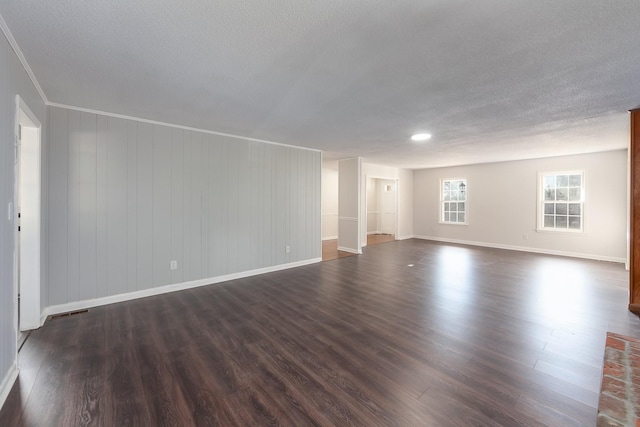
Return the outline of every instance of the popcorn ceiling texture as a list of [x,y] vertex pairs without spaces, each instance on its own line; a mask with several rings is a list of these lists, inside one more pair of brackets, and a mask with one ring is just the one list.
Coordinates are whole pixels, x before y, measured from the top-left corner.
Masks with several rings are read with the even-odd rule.
[[[348,2],[333,0],[260,1],[156,0],[115,0],[103,3],[74,0],[47,2],[0,0],[0,12],[50,102],[324,150],[326,160],[361,155],[371,162],[403,167],[431,167],[550,156],[625,148],[628,142],[628,109],[640,106],[640,2],[633,0],[610,2],[588,0],[519,2],[424,0]],[[430,131],[435,137],[427,144],[415,145],[408,138],[415,131]]]

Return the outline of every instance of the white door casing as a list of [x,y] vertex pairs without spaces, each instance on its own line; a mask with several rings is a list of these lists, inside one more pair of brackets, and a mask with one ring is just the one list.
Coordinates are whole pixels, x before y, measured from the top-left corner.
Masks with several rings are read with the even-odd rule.
[[[19,96],[16,96],[16,135],[17,149],[21,153],[17,157],[20,161],[16,165],[18,183],[15,198],[16,213],[14,217],[20,226],[20,231],[16,233],[16,265],[19,270],[15,270],[16,284],[16,305],[18,288],[20,292],[20,310],[19,329],[22,331],[35,329],[41,326],[40,288],[41,213],[41,125],[37,118]],[[20,203],[20,210],[18,211],[18,199]]]

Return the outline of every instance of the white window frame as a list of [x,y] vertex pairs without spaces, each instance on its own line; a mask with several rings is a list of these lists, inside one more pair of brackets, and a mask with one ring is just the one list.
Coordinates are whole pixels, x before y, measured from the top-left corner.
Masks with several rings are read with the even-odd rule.
[[[462,177],[458,178],[444,178],[440,180],[439,195],[440,202],[439,205],[439,212],[438,216],[440,224],[453,225],[469,225],[469,187],[467,179],[468,178]],[[463,181],[465,186],[465,199],[461,201],[465,203],[465,208],[463,212],[465,221],[461,222],[455,221],[456,222],[449,221],[445,221],[445,203],[451,203],[451,200],[445,200],[444,193],[444,187],[446,182],[451,182],[453,181]],[[455,200],[452,202],[461,202]]]
[[[547,171],[538,173],[537,211],[537,231],[557,233],[566,233],[579,234],[585,232],[585,205],[586,181],[585,172],[582,170],[570,170],[568,171]],[[545,190],[544,181],[546,176],[552,176],[564,175],[581,175],[581,188],[579,201],[573,201],[573,203],[580,203],[580,229],[572,229],[567,226],[567,228],[545,227],[544,222],[545,213],[544,209],[545,199]],[[571,202],[568,196],[567,203]],[[554,199],[554,203],[558,202]]]

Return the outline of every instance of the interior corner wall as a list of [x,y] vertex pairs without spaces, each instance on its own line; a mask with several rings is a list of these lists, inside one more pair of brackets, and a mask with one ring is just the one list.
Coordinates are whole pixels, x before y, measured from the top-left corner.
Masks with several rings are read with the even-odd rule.
[[[481,245],[486,246],[622,262],[626,260],[627,228],[627,149],[606,152],[528,160],[420,170],[414,171],[414,230],[416,237],[437,240]],[[585,177],[584,233],[537,231],[537,197],[539,172],[556,172],[583,170]],[[466,178],[468,191],[468,225],[451,225],[439,223],[439,192],[440,180],[446,178]]]
[[367,178],[366,181],[366,199],[366,218],[367,234],[376,233],[380,233],[380,226],[381,228],[380,219],[381,215],[380,212],[380,190],[382,186],[378,185],[379,180],[375,178]]
[[[17,348],[16,313],[17,297],[14,287],[14,245],[15,215],[8,213],[14,210],[15,167],[14,154],[16,107],[16,94],[22,98],[44,127],[46,127],[46,106],[12,48],[4,35],[0,35],[0,406],[11,387],[17,373]],[[42,155],[45,160],[47,153],[46,136],[42,135]],[[46,214],[46,189],[42,189],[43,200],[43,218]],[[43,235],[47,232],[41,227]],[[40,281],[44,284],[45,277]],[[43,249],[42,256],[46,254]]]
[[[49,179],[50,192],[49,289],[47,305],[55,306],[202,280],[210,284],[212,278],[321,259],[321,152],[253,141],[50,106],[49,111],[50,160]],[[177,261],[177,269],[170,269],[170,261]]]
[[398,169],[398,176],[399,183],[398,194],[398,207],[397,211],[398,219],[398,233],[396,237],[397,240],[412,238],[414,234],[414,171],[409,169]]
[[332,240],[338,238],[338,197],[339,175],[338,170],[332,167],[327,167],[323,161],[322,174],[322,240]]

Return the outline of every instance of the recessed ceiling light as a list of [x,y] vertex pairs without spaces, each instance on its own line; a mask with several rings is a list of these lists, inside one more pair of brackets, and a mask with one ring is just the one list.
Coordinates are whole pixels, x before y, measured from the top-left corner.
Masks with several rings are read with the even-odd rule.
[[411,139],[414,141],[424,141],[429,140],[432,136],[431,134],[425,133],[418,133],[413,135],[412,134]]

